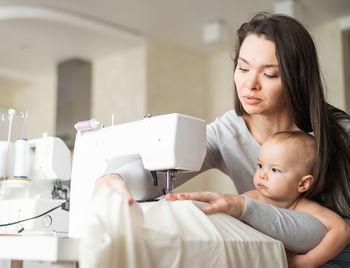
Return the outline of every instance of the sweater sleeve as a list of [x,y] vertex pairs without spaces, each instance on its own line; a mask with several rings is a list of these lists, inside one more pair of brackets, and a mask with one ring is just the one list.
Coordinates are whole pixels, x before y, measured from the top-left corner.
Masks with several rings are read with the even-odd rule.
[[323,224],[313,217],[307,214],[291,210],[276,207],[248,197],[244,196],[246,200],[246,206],[240,218],[256,229],[269,236],[278,240],[282,241],[286,249],[299,253],[306,253],[317,245],[322,239],[327,232],[327,230]]

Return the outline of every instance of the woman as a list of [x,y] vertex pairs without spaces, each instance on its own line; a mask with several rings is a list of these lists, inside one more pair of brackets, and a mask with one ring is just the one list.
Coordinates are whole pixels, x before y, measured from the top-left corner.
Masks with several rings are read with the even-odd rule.
[[[317,143],[317,160],[315,166],[317,180],[305,197],[311,199],[332,210],[345,218],[350,218],[350,193],[349,189],[350,171],[350,139],[348,133],[350,129],[350,116],[325,102],[315,46],[309,34],[301,24],[289,17],[277,15],[258,14],[250,21],[242,25],[238,31],[238,41],[234,60],[235,70],[234,74],[235,90],[235,110],[227,113],[207,127],[207,155],[201,171],[216,167],[231,177],[239,193],[254,189],[253,178],[260,145],[272,134],[279,131],[300,130],[313,133]],[[205,213],[225,212],[233,216],[239,216],[257,229],[284,242],[286,248],[297,250],[284,230],[300,234],[300,239],[308,233],[313,233],[313,238],[322,232],[310,218],[305,219],[303,215],[290,214],[281,210],[268,208],[247,198],[206,192],[167,196],[168,200],[181,199],[194,199],[208,202],[212,204],[205,209]],[[132,196],[125,183],[119,175],[109,174],[98,180],[95,190],[97,191],[105,185],[111,186],[126,195],[132,203]],[[183,183],[195,174],[177,177],[177,184]],[[146,194],[143,198],[150,198],[161,194],[161,186],[158,191]],[[270,223],[272,215],[275,219],[273,229]],[[317,244],[318,240],[308,245],[311,248]],[[342,263],[346,267],[350,267],[350,261]],[[142,189],[151,189],[144,185]],[[288,218],[293,217],[293,224]],[[120,174],[127,180],[127,176]],[[303,232],[298,229],[307,230]]]

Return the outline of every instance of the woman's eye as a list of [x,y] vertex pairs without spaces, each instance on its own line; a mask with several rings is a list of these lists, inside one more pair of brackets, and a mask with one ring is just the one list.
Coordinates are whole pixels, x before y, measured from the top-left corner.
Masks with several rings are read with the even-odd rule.
[[243,72],[247,72],[250,70],[248,69],[243,67],[239,67],[239,70]]
[[270,79],[274,78],[277,78],[278,76],[277,75],[273,75],[265,73],[263,74],[268,78],[272,78]]
[[258,163],[257,166],[260,170],[262,168],[262,164]]
[[276,168],[272,168],[272,172],[276,173],[280,173],[281,171],[280,170]]

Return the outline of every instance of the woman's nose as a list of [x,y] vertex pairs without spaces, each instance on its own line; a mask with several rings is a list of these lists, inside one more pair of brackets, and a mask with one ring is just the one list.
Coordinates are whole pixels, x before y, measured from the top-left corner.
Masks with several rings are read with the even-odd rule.
[[261,88],[260,84],[258,80],[257,74],[252,73],[248,78],[247,76],[247,80],[245,82],[245,86],[250,89],[252,90],[256,89],[254,90],[259,90]]

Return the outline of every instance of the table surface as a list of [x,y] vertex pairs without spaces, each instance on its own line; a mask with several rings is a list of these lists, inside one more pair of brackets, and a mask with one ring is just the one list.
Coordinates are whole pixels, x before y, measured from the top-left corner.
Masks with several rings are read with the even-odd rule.
[[79,255],[79,239],[77,238],[50,236],[42,236],[38,235],[36,236],[0,236],[0,259],[6,259],[40,261],[54,262],[61,261],[69,261],[74,262],[78,261]]

